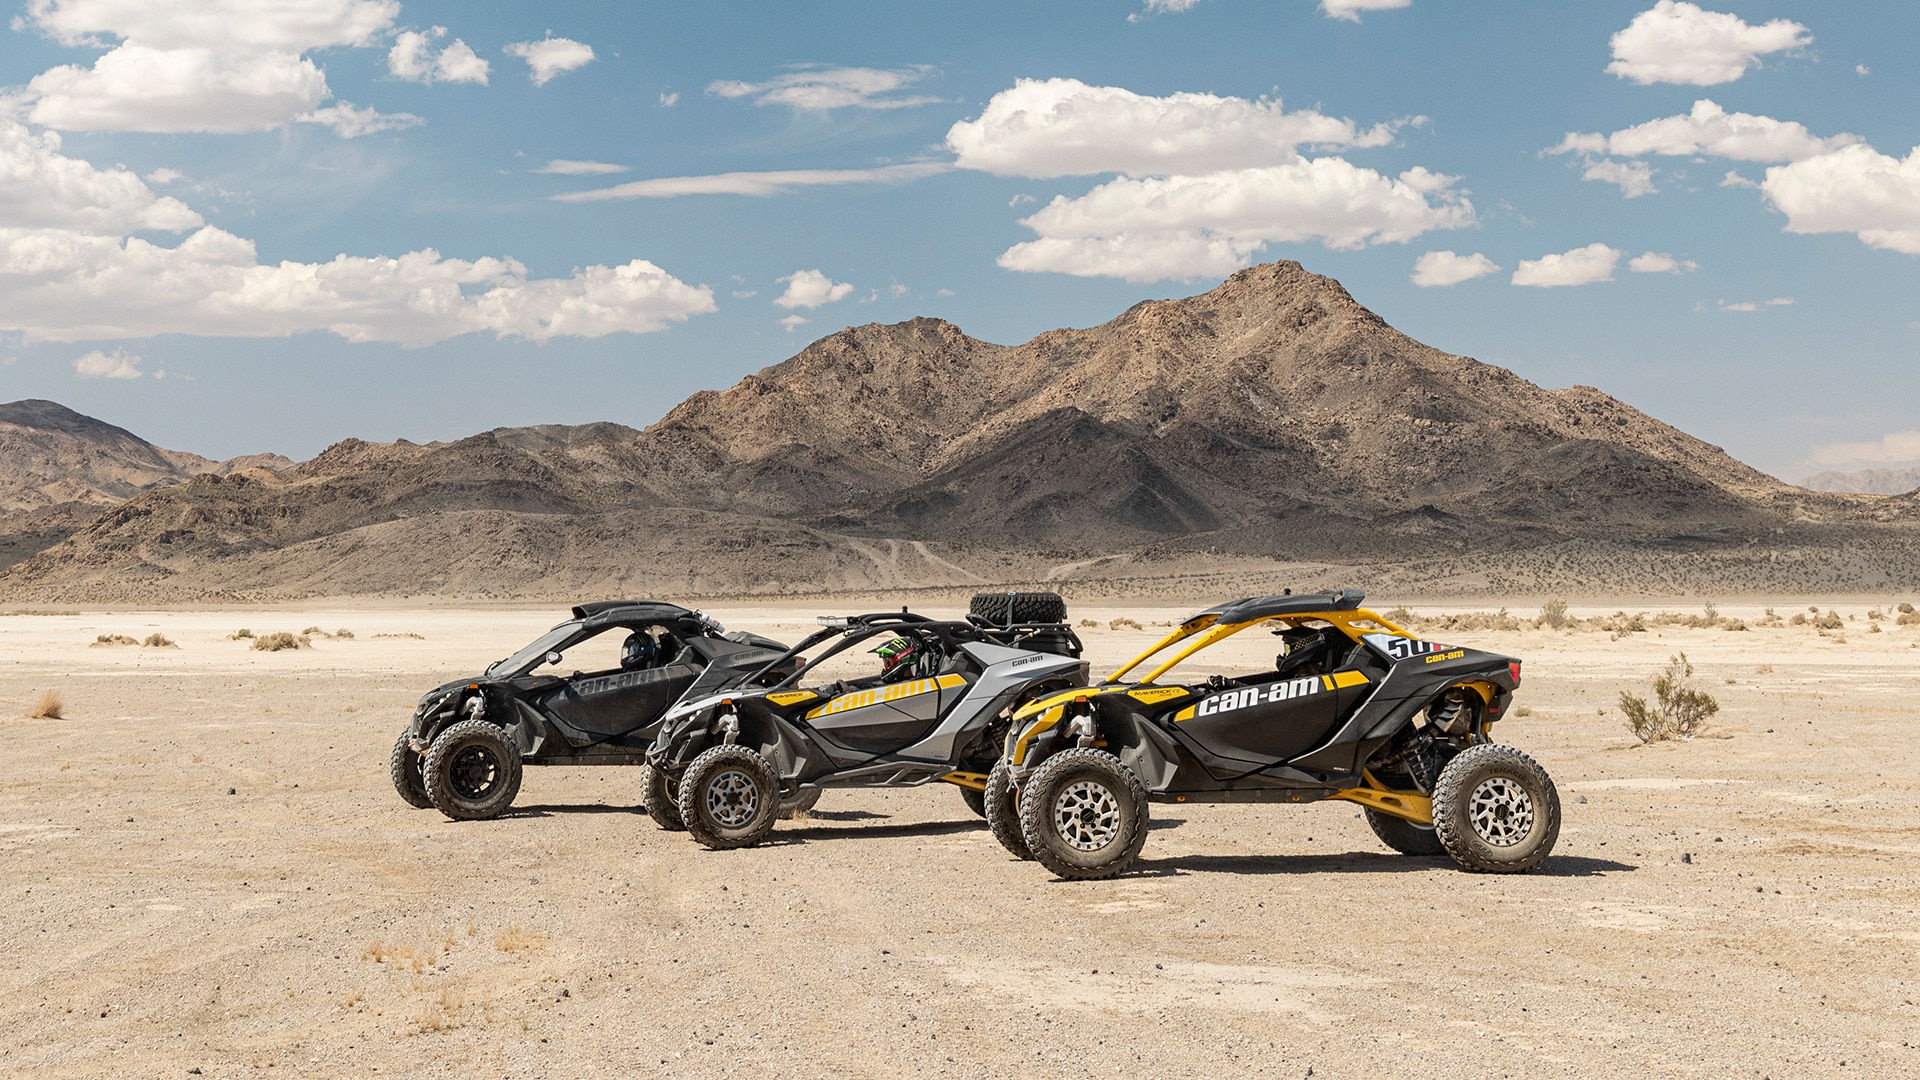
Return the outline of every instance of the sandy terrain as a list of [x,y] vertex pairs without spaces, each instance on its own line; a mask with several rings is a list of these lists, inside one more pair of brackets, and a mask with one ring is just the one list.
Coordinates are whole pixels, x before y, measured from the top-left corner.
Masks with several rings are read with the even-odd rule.
[[[1534,754],[1561,784],[1566,824],[1542,873],[1479,877],[1379,846],[1354,807],[1154,807],[1156,825],[1138,871],[1109,883],[1065,883],[1007,857],[949,788],[826,795],[810,821],[783,823],[767,847],[712,853],[638,815],[635,769],[531,769],[511,817],[467,825],[403,806],[385,778],[386,752],[420,691],[505,654],[560,617],[555,610],[312,609],[0,616],[0,730],[12,743],[0,793],[0,1074],[43,1077],[823,1075],[1184,1076],[1883,1076],[1920,1074],[1920,813],[1920,625],[1869,633],[1866,603],[1824,604],[1852,617],[1841,631],[1664,629],[1625,636],[1538,630],[1432,634],[1525,657],[1524,707],[1497,734]],[[1611,704],[1683,648],[1723,707],[1708,738],[1634,747]],[[1184,612],[1114,605],[1079,609],[1097,671],[1108,669]],[[315,626],[355,632],[299,652],[255,653],[225,635]],[[717,610],[734,626],[793,638],[811,621],[797,612]],[[99,633],[175,639],[176,649],[87,646]],[[19,718],[50,687],[64,692],[67,720]],[[1138,631],[1104,628],[1122,614],[1148,624]]]

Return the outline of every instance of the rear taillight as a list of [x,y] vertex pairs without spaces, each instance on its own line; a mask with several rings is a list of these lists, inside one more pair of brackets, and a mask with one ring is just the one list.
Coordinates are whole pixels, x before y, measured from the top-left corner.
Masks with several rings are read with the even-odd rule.
[[1521,661],[1511,661],[1509,665],[1513,683],[1517,687],[1521,681]]

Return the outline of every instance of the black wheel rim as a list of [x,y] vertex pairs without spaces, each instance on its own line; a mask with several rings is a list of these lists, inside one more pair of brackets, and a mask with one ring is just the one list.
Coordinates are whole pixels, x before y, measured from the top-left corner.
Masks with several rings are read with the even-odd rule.
[[483,745],[469,745],[455,752],[449,767],[449,781],[455,793],[463,799],[476,800],[483,798],[497,785],[500,775],[500,763],[495,754]]

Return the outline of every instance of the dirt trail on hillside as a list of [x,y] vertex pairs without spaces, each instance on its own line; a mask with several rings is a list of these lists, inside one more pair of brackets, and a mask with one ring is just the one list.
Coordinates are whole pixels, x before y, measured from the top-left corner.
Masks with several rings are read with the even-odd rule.
[[[1920,626],[1869,633],[1865,605],[1839,605],[1845,628],[1724,631],[1433,633],[1526,658],[1519,713],[1497,731],[1554,773],[1566,807],[1559,848],[1541,873],[1493,878],[1386,851],[1351,807],[1153,807],[1154,827],[1138,870],[1111,882],[1065,883],[1007,857],[949,788],[827,794],[809,821],[787,822],[759,849],[711,853],[639,815],[635,769],[530,768],[515,812],[499,821],[461,824],[401,805],[385,778],[386,753],[420,691],[505,654],[563,615],[555,610],[270,609],[0,617],[0,730],[13,744],[0,789],[0,1075],[117,1076],[890,1076],[955,1072],[1007,1076],[1883,1076],[1920,1074],[1920,884],[1916,884]],[[1635,747],[1611,705],[1683,648],[1723,707],[1707,738]],[[1120,604],[1076,607],[1098,672],[1112,668],[1187,611]],[[814,608],[718,610],[729,625],[791,639],[808,630]],[[226,635],[313,627],[354,631],[296,652],[256,653]],[[98,635],[158,633],[178,648],[87,647]],[[18,718],[49,687],[65,694],[67,720]],[[1124,614],[1142,630],[1105,629]]]

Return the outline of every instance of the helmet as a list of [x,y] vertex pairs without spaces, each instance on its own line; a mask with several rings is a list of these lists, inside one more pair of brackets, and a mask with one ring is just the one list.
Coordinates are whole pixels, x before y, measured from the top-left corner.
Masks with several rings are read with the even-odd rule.
[[621,666],[623,670],[637,670],[654,666],[659,657],[659,649],[653,637],[643,631],[634,631],[624,642],[621,653]]
[[871,651],[881,658],[883,676],[890,679],[897,676],[903,676],[911,671],[913,661],[922,653],[919,644],[908,637],[896,636]]
[[1282,649],[1275,661],[1276,668],[1283,673],[1318,674],[1329,658],[1329,643],[1320,630],[1306,627],[1292,627],[1280,632]]

